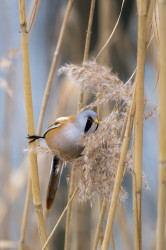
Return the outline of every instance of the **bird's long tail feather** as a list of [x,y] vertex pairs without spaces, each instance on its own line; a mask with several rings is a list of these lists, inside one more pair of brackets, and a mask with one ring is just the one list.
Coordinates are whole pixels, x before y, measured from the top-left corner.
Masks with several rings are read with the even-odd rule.
[[60,179],[63,167],[63,162],[56,156],[54,156],[52,162],[50,174],[50,177],[47,191],[46,202],[46,206],[47,210],[51,210],[49,209],[51,208],[55,198],[56,192],[58,188],[60,181]]

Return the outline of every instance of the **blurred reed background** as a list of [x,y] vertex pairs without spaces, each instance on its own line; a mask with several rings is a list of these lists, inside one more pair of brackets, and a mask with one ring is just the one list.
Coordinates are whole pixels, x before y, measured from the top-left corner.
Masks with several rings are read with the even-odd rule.
[[[143,1],[125,0],[119,22],[113,35],[108,44],[98,57],[98,63],[110,67],[125,84],[137,68],[140,74],[130,80],[137,83],[144,79],[144,84],[145,98],[136,87],[136,123],[139,123],[141,100],[138,95],[146,100],[145,114],[151,112],[157,104],[157,108],[152,117],[144,121],[143,134],[143,148],[136,140],[142,137],[137,131],[136,125],[129,147],[132,148],[133,136],[135,136],[134,143],[134,159],[140,159],[142,153],[142,168],[149,190],[145,188],[138,190],[138,185],[141,189],[141,160],[138,160],[137,169],[133,170],[134,174],[126,173],[123,180],[123,186],[129,195],[122,204],[117,206],[109,249],[124,250],[135,249],[154,250],[152,249],[164,250],[164,232],[165,212],[165,198],[161,195],[157,198],[158,186],[158,161],[159,149],[158,122],[159,118],[158,83],[159,66],[158,62],[160,41],[166,39],[163,32],[160,39],[160,22],[162,28],[162,20],[158,21],[158,9],[155,1]],[[57,75],[57,70],[66,63],[80,64],[85,60],[95,58],[108,39],[117,22],[123,1],[119,0],[107,0],[85,1],[75,0],[71,6],[71,11],[66,21],[66,25],[60,48],[59,57],[55,59],[55,51],[60,34],[68,1],[63,0],[39,1],[28,0],[26,6],[29,33],[28,34],[31,78],[35,131],[42,129],[42,133],[58,117],[76,113],[78,109],[78,104],[80,97],[80,86],[70,79]],[[18,1],[1,0],[0,17],[0,30],[1,34],[0,53],[0,132],[1,136],[0,179],[1,186],[0,199],[0,249],[42,249],[37,224],[36,215],[32,200],[32,195],[28,196],[30,200],[25,233],[21,229],[23,225],[23,214],[30,166],[28,154],[24,150],[28,143],[26,138],[27,134],[26,115],[25,107],[20,33],[19,6]],[[109,230],[107,220],[109,212],[109,204],[102,203],[97,196],[90,202],[78,202],[76,197],[73,202],[71,213],[71,219],[69,228],[70,236],[65,244],[65,237],[66,217],[64,216],[49,244],[49,249],[81,250],[100,249],[104,237],[103,250],[108,249]],[[47,234],[43,240],[49,235],[66,205],[69,191],[68,177],[71,176],[71,163],[64,170],[54,206],[49,214],[45,210],[45,199],[49,175],[51,156],[44,154],[37,154],[41,199],[43,207]],[[42,127],[38,124],[44,93],[53,57],[56,61],[56,68],[53,80]],[[90,8],[94,1],[94,10],[89,55],[85,57],[85,44],[88,27]],[[98,248],[93,245],[102,204],[105,212],[103,223],[98,239]],[[112,111],[114,102],[110,102],[102,106],[98,105],[98,111],[103,119]],[[86,90],[84,101],[84,105],[91,103],[94,97],[91,92]],[[165,187],[160,186],[164,181],[165,174],[163,169],[159,183],[160,194],[164,193]],[[138,220],[133,218],[133,207],[138,213]],[[160,61],[162,80],[164,69],[162,58]],[[141,50],[145,57],[139,60],[137,56]],[[139,208],[141,206],[141,199],[137,197],[138,192],[142,198],[142,217]],[[140,21],[146,14],[148,8],[148,20]],[[144,59],[146,59],[144,76],[140,65],[144,66]],[[160,153],[160,157],[165,167],[164,154]],[[137,156],[137,148],[142,148],[142,152]],[[146,53],[147,45],[149,41],[148,34],[151,40]],[[139,34],[144,26],[143,37]],[[164,93],[164,88],[160,87],[160,93]],[[136,199],[136,207],[131,203]],[[104,234],[106,223],[108,231]],[[166,152],[164,146],[162,152]],[[158,232],[156,239],[157,224]],[[137,50],[139,44],[141,49]],[[134,179],[132,187],[132,178]]]

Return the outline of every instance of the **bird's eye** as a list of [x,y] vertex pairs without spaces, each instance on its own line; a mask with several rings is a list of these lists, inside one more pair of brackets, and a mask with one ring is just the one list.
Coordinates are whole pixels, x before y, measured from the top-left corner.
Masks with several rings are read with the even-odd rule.
[[91,127],[93,123],[93,119],[90,117],[88,117],[87,120],[86,127],[85,125],[84,133],[86,133]]

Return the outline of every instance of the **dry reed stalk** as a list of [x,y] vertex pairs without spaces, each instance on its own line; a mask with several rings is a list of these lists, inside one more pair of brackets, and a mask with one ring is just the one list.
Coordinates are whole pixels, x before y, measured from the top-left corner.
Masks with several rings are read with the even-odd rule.
[[[59,57],[60,51],[62,44],[66,28],[67,24],[67,22],[74,0],[69,0],[66,10],[62,25],[60,32],[59,38],[57,44],[54,54],[53,60],[52,62],[50,71],[47,82],[43,98],[41,109],[38,123],[37,134],[41,134],[42,127],[45,113],[49,95],[53,80],[55,72]],[[29,23],[29,29],[33,29],[32,28],[34,21],[38,8],[40,1],[36,0],[32,11]],[[28,203],[24,205],[25,209],[28,207]],[[27,192],[26,196],[30,196],[31,195]],[[28,202],[30,201],[27,197],[26,200]],[[22,225],[22,228],[26,227],[24,226],[26,225]],[[23,213],[27,213],[25,210]],[[25,233],[24,231],[24,235],[25,237]],[[22,231],[21,234],[23,235]],[[21,242],[23,240],[22,238]]]
[[[98,12],[99,18],[99,42],[98,47],[101,48],[102,48],[105,43],[110,35],[110,29],[112,29],[112,22],[114,19],[113,15],[111,15],[110,11],[112,11],[112,1],[107,0],[103,1],[101,0],[99,1],[98,2]],[[103,60],[106,66],[110,64],[110,54],[109,52],[110,48],[108,45],[103,51],[101,57],[99,58],[101,63]]]
[[120,12],[117,20],[112,32],[108,39],[102,48],[99,52],[96,57],[96,61],[98,58],[109,43],[113,36],[119,23],[123,8],[125,0],[123,0],[121,6]]
[[134,163],[133,186],[133,202],[134,224],[134,250],[142,249],[142,156],[143,134],[144,112],[144,71],[146,56],[146,52],[149,36],[151,24],[153,9],[153,1],[139,1],[138,4],[138,35],[137,56],[137,60],[136,85],[136,107],[135,118],[134,141]]
[[59,57],[62,44],[66,29],[68,18],[72,8],[74,0],[69,0],[67,6],[64,17],[57,44],[54,54],[50,70],[44,93],[39,119],[37,130],[37,134],[41,134],[42,126],[46,109],[47,104],[50,91],[53,81],[55,72],[58,62]]
[[131,106],[130,108],[126,126],[124,137],[122,145],[122,148],[120,157],[117,171],[114,186],[112,196],[111,203],[108,215],[107,223],[102,246],[102,250],[107,250],[109,246],[109,243],[112,230],[113,222],[115,214],[116,206],[117,206],[118,198],[122,182],[125,169],[125,165],[124,165],[126,157],[130,139],[130,136],[132,131],[133,123],[135,112],[135,90],[134,88]]
[[[83,62],[85,62],[87,59],[88,61],[90,43],[92,27],[94,13],[95,5],[96,0],[92,0],[91,3],[90,12],[89,16],[88,27],[85,44],[84,54],[83,58]],[[65,238],[65,245],[64,249],[67,250],[69,249],[70,245],[70,237],[71,219],[72,207],[72,203],[68,206],[66,219]],[[69,200],[73,192],[75,184],[75,180],[76,176],[75,175],[75,170],[73,165],[72,167],[71,174],[69,191],[68,200]],[[79,97],[77,108],[77,112],[79,112],[83,107],[84,98],[84,94],[81,86]]]
[[[88,60],[89,52],[90,43],[92,27],[94,12],[96,0],[91,0],[91,4],[89,17],[87,33],[86,37],[85,46],[84,50],[83,63],[87,61]],[[83,108],[84,96],[84,94],[82,89],[81,87],[80,92],[78,104],[78,112]]]
[[90,43],[91,35],[92,27],[94,12],[96,0],[92,0],[91,3],[89,18],[88,25],[87,35],[86,37],[85,46],[84,53],[83,62],[87,61],[89,56],[89,51]]
[[[19,0],[19,4],[20,26],[21,38],[22,54],[23,60],[24,82],[25,96],[26,112],[27,120],[28,134],[33,136],[34,132],[34,122],[33,115],[32,94],[31,89],[30,68],[29,56],[28,47],[28,37],[26,19],[26,9],[25,0]],[[31,152],[29,153],[30,163],[30,172],[32,184],[33,201],[37,217],[38,226],[40,237],[41,245],[44,245],[44,241],[45,242],[47,237],[45,225],[43,214],[43,212],[40,195],[40,190],[38,173],[37,162],[37,157],[35,152]],[[35,147],[35,143],[36,142],[32,143],[32,147]]]
[[45,250],[47,246],[53,235],[58,227],[60,223],[68,208],[73,200],[75,196],[78,191],[78,185],[72,195],[63,211],[58,220],[49,236],[46,241],[42,249],[43,250]]
[[166,83],[165,85],[166,79],[166,62],[165,64],[166,52],[165,48],[166,42],[166,1],[164,0],[159,0],[158,3],[159,25],[159,61],[160,65],[159,84],[159,103],[160,107],[159,130],[159,170],[158,193],[158,206],[157,229],[157,250],[164,250],[166,242],[165,241],[165,229],[166,209],[166,195],[165,197],[166,191],[166,135],[166,114],[165,116],[166,108]]
[[28,182],[27,189],[26,197],[24,207],[25,205],[24,209],[21,228],[20,238],[19,245],[18,249],[20,250],[24,250],[25,244],[24,246],[25,241],[26,229],[27,229],[28,219],[29,205],[30,207],[31,193],[32,193],[31,188],[31,180],[32,179],[28,178]]
[[102,231],[104,216],[107,205],[107,203],[103,201],[102,204],[100,211],[100,213],[97,227],[94,241],[93,250],[97,250],[98,243],[100,238],[101,231]]
[[32,9],[29,16],[27,24],[27,29],[29,33],[31,31],[35,21],[39,7],[40,3],[40,0],[33,0],[32,5]]
[[[64,250],[68,250],[70,247],[70,241],[71,225],[71,218],[72,206],[72,202],[71,205],[68,206],[66,218],[65,236],[65,243]],[[71,171],[70,184],[70,185],[68,197],[68,200],[70,200],[74,190],[75,183],[74,179],[75,181],[75,169],[73,164]]]

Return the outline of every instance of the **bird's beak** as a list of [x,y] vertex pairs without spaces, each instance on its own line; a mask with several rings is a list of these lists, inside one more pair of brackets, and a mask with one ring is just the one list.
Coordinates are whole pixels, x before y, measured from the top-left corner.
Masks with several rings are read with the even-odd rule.
[[97,119],[95,120],[92,121],[96,124],[99,124],[99,122]]

